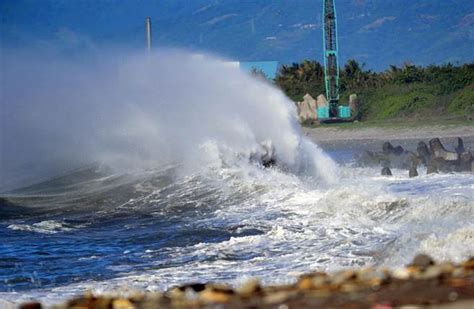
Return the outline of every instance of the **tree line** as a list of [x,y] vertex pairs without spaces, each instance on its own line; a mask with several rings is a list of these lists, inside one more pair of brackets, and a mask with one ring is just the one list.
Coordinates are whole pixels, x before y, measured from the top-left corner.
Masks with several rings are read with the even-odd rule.
[[[474,115],[474,63],[455,65],[449,63],[441,65],[431,65],[424,67],[409,63],[400,66],[390,65],[387,70],[380,72],[374,72],[355,60],[351,59],[340,69],[340,93],[342,105],[346,101],[351,93],[357,93],[362,102],[359,118],[381,118],[400,117],[421,113],[433,115],[439,115],[444,113]],[[301,101],[303,96],[308,93],[315,98],[320,94],[325,94],[324,77],[324,67],[321,63],[311,60],[305,60],[300,63],[293,63],[289,65],[282,65],[274,81],[293,101]]]

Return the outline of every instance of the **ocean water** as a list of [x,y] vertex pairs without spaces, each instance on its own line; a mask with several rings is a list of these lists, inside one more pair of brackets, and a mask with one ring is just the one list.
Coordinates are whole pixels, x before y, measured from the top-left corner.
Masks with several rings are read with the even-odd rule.
[[[34,298],[53,303],[88,290],[103,293],[114,290],[124,291],[138,289],[161,291],[175,285],[193,282],[222,282],[237,285],[252,277],[260,278],[266,284],[293,282],[298,274],[316,270],[326,271],[359,266],[400,266],[409,262],[417,252],[425,252],[440,260],[459,261],[474,254],[474,186],[472,174],[425,175],[412,179],[408,178],[405,171],[395,170],[392,178],[380,178],[378,169],[354,167],[349,163],[339,165],[339,177],[336,183],[322,184],[310,177],[292,174],[277,167],[267,169],[254,164],[214,167],[200,173],[179,176],[176,166],[132,175],[114,174],[95,166],[77,170],[58,178],[4,195],[13,205],[2,205],[2,219],[0,223],[0,297],[14,302]],[[22,208],[15,205],[28,205]]]
[[[474,254],[474,182],[472,173],[428,175],[421,168],[420,177],[409,179],[406,171],[394,170],[394,177],[381,177],[379,168],[358,168],[353,157],[360,149],[343,149],[325,152],[301,134],[293,104],[273,87],[226,66],[219,60],[162,54],[156,63],[131,58],[110,73],[118,64],[98,68],[102,78],[96,68],[79,72],[73,88],[68,79],[63,86],[69,91],[53,92],[63,77],[44,80],[50,71],[42,66],[29,78],[41,80],[38,87],[32,85],[31,98],[20,97],[22,101],[48,106],[67,101],[83,104],[81,111],[40,109],[40,119],[51,119],[37,127],[28,118],[29,131],[24,128],[15,110],[9,112],[14,121],[5,125],[12,134],[20,130],[22,134],[2,141],[3,162],[11,162],[2,172],[16,178],[14,184],[3,182],[0,204],[0,299],[15,302],[37,299],[52,304],[89,290],[99,293],[135,290],[162,291],[176,285],[193,282],[222,282],[237,286],[255,276],[265,284],[291,283],[302,273],[363,266],[400,266],[406,264],[419,252],[425,252],[437,259],[459,261]],[[54,133],[53,141],[33,144],[28,156],[20,155],[18,143],[26,142],[25,131],[35,138],[41,132]],[[258,161],[272,144],[278,164],[265,169]],[[61,167],[43,159],[51,149],[61,149]],[[14,75],[6,84],[6,97],[15,102],[16,84]],[[25,167],[35,158],[44,163],[46,172]],[[34,176],[38,177],[32,184],[18,185]],[[67,129],[57,130],[67,119]],[[75,72],[74,66],[65,66],[69,72]],[[148,77],[161,82],[149,84]],[[85,101],[82,88],[89,91]],[[185,90],[176,91],[177,84]]]

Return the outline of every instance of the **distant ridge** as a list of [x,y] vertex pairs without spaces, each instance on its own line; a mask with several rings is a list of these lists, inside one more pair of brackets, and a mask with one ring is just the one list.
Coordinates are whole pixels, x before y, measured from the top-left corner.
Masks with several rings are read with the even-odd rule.
[[[46,1],[7,0],[0,3],[1,22],[0,27],[1,40],[4,47],[55,44],[78,51],[82,51],[104,46],[125,46],[129,48],[142,48],[144,44],[143,24],[145,16],[151,16],[154,22],[154,41],[156,46],[178,47],[212,52],[236,60],[254,61],[273,60],[284,63],[309,59],[322,60],[321,15],[321,1],[309,0],[288,1],[282,0],[271,1],[209,0],[172,0],[150,1],[115,0],[105,1],[86,0],[80,1]],[[461,63],[474,61],[474,1],[456,0],[433,1],[429,0],[338,0],[337,5],[339,24],[341,63],[353,57],[373,70],[385,70],[389,64],[401,64],[406,61],[422,65],[434,63]]]

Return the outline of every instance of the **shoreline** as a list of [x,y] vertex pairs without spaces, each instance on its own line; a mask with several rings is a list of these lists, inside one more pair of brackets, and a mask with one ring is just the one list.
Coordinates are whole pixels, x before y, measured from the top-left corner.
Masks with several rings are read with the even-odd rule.
[[[172,288],[165,292],[134,291],[125,295],[96,295],[89,293],[68,300],[54,308],[119,308],[123,309],[148,308],[330,308],[338,307],[351,308],[391,308],[404,306],[448,308],[472,308],[474,304],[474,257],[457,264],[446,262],[437,263],[428,256],[421,254],[416,256],[410,264],[405,267],[396,269],[360,268],[343,270],[331,273],[311,272],[300,276],[295,284],[264,286],[256,280],[251,280],[237,289],[221,283],[192,283]],[[44,308],[38,301],[19,305],[21,309]]]

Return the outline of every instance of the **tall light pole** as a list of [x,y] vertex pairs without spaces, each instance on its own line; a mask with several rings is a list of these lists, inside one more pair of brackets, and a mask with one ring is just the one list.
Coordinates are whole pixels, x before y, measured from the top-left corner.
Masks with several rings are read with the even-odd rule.
[[151,24],[151,19],[152,18],[148,17],[146,19],[146,31],[147,45],[147,49],[150,54],[152,46],[152,41]]

